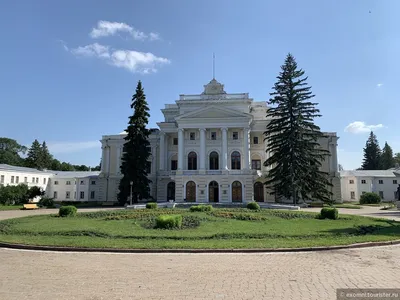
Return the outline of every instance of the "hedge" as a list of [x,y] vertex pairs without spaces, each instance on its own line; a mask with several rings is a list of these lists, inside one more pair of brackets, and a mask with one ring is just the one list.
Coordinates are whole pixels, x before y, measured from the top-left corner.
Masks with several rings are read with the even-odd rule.
[[149,202],[146,204],[146,208],[149,209],[157,209],[158,207],[158,206],[156,202]]
[[379,195],[375,193],[368,192],[363,194],[360,197],[360,204],[376,204],[381,203],[381,199]]
[[77,212],[77,208],[74,206],[61,206],[59,210],[59,216],[62,217],[72,217],[76,216]]
[[159,229],[180,229],[182,226],[182,215],[161,215],[156,218],[156,225],[155,227]]
[[204,204],[200,205],[191,206],[190,209],[191,212],[199,212],[212,211],[213,209],[212,205],[202,205]]
[[254,210],[260,210],[260,205],[258,203],[254,202],[249,202],[247,205],[247,209]]
[[335,208],[322,208],[319,217],[321,219],[330,219],[334,220],[338,219],[338,210]]

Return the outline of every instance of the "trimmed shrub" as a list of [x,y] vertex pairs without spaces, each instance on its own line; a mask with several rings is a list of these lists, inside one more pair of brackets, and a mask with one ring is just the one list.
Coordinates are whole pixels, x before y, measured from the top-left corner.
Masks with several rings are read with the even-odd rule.
[[157,209],[158,207],[158,206],[156,202],[149,202],[146,204],[146,208],[149,209]]
[[155,228],[162,229],[180,229],[182,226],[182,215],[161,215],[156,218],[156,224]]
[[39,200],[38,205],[41,207],[54,208],[54,202],[53,198],[43,197]]
[[260,205],[256,202],[249,202],[247,205],[247,209],[254,210],[260,210]]
[[330,219],[334,220],[338,219],[338,210],[335,208],[322,208],[320,214],[319,213],[318,218],[323,219]]
[[72,217],[76,216],[77,212],[77,208],[74,206],[61,206],[59,210],[59,216],[62,217]]
[[368,193],[362,194],[360,197],[360,204],[376,204],[381,203],[381,199],[378,194],[369,192]]
[[205,212],[212,211],[213,209],[212,205],[206,205],[200,204],[202,205],[191,206],[190,209],[191,212]]

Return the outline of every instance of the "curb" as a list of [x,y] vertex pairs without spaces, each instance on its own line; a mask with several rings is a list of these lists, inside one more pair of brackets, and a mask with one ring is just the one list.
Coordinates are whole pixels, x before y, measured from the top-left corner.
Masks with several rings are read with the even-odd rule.
[[64,252],[87,252],[110,253],[178,253],[282,253],[301,252],[324,251],[334,250],[351,249],[372,247],[394,245],[400,245],[400,240],[393,240],[395,241],[372,242],[335,246],[314,247],[294,248],[283,248],[237,249],[131,249],[109,248],[85,248],[69,247],[47,246],[30,245],[6,243],[0,242],[0,248],[4,248],[26,250],[32,250]]

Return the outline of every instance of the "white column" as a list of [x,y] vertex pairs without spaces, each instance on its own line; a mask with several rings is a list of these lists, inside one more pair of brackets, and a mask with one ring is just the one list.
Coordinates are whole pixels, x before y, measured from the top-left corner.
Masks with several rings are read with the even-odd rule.
[[101,167],[101,172],[103,172],[104,174],[105,170],[105,164],[106,158],[105,160],[106,155],[105,151],[106,147],[104,146],[102,146],[102,152]]
[[206,147],[205,134],[206,130],[207,129],[203,128],[198,129],[200,130],[200,170],[205,170],[205,157]]
[[116,167],[115,173],[118,174],[120,173],[120,162],[121,154],[121,150],[120,146],[117,145],[116,148],[116,165],[115,169]]
[[249,144],[249,128],[244,128],[243,131],[243,138],[244,160],[244,165],[243,169],[249,169],[250,167],[250,161]]
[[227,151],[228,153],[227,140],[227,128],[221,128],[222,134],[222,154],[221,152],[222,160],[222,170],[227,170],[228,168],[227,164],[228,162]]
[[180,128],[178,130],[178,170],[183,170],[184,151],[184,129]]
[[110,161],[109,163],[110,146],[106,145],[108,146],[105,146],[105,161],[104,166],[105,164],[105,170],[104,170],[106,174],[109,174],[109,165]]
[[334,149],[333,153],[334,167],[333,171],[336,172],[338,172],[338,164],[337,149],[337,145],[336,140],[333,145],[333,151]]
[[159,168],[160,170],[164,170],[165,168],[165,134],[164,132],[160,132],[160,151],[159,155],[160,157]]

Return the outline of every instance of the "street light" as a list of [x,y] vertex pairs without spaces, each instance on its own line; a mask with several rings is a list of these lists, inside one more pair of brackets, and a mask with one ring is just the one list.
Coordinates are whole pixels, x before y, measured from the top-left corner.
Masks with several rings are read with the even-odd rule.
[[132,191],[133,181],[130,181],[130,205],[132,205]]

